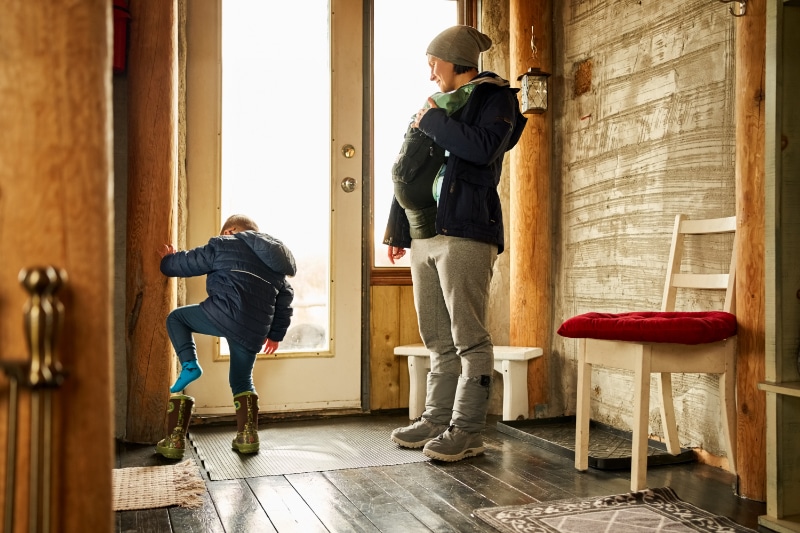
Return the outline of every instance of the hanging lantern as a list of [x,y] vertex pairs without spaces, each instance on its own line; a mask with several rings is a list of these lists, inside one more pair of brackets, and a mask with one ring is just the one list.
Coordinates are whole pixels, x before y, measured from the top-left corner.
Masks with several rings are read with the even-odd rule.
[[517,78],[521,82],[522,98],[522,114],[540,114],[547,110],[548,104],[548,83],[547,79],[551,74],[544,72],[537,68],[532,68]]

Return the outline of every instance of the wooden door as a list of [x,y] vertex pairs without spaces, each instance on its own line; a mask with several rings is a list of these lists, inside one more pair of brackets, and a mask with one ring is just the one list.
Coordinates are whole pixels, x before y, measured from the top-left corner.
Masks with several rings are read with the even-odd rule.
[[[14,474],[10,480],[0,475],[0,493],[4,502],[14,501],[13,512],[0,508],[6,531],[112,531],[111,492],[111,471],[113,464],[113,438],[111,408],[111,281],[113,273],[111,258],[111,72],[110,37],[112,4],[106,0],[88,0],[72,4],[69,9],[46,2],[7,0],[0,18],[0,102],[0,255],[0,361],[7,363],[23,362],[29,355],[21,314],[28,295],[17,280],[20,269],[49,264],[67,272],[68,280],[58,292],[65,309],[63,331],[56,339],[56,353],[68,375],[60,387],[53,389],[52,437],[45,449],[52,453],[48,492],[41,496],[42,508],[29,517],[31,461],[31,394],[28,388],[20,387],[17,439],[9,434],[9,380],[0,372],[0,471]],[[16,458],[11,469],[6,461],[15,447]]]

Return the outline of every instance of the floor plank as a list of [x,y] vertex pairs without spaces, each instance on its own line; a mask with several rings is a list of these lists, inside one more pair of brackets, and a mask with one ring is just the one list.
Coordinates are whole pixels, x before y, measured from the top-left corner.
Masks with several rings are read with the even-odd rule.
[[324,525],[287,479],[282,476],[267,476],[269,477],[247,479],[247,482],[253,493],[261,503],[276,530],[280,532],[287,531],[299,531],[311,533],[328,531]]
[[306,474],[295,474],[286,476],[291,484],[329,531],[344,532],[375,532],[379,531],[347,497],[343,495],[335,485],[327,478],[326,473],[308,473]]
[[420,470],[432,468],[428,463],[418,463],[411,465],[384,467],[380,469],[383,474],[400,487],[412,498],[416,500],[414,504],[409,504],[408,508],[413,512],[433,531],[481,532],[486,531],[492,531],[472,517],[465,516],[447,497],[432,491],[424,483],[420,483],[422,476]]
[[120,533],[149,532],[167,532],[171,531],[171,526],[167,509],[151,509],[147,510],[136,510],[120,512],[117,513],[119,520],[118,525]]
[[354,469],[327,472],[325,476],[344,496],[348,498],[379,531],[391,533],[401,533],[426,532],[430,530],[392,496],[385,491],[380,484],[373,481],[366,471],[371,469]]
[[542,461],[538,460],[534,463],[532,458],[516,454],[507,446],[499,447],[491,447],[497,453],[489,452],[471,462],[474,466],[503,482],[522,491],[533,499],[539,501],[557,500],[571,497],[572,493],[558,487],[548,480],[533,475],[529,470]]
[[448,503],[453,511],[461,515],[461,520],[471,524],[471,529],[478,531],[494,531],[486,526],[471,514],[474,509],[490,505],[485,497],[480,494],[473,488],[465,485],[430,462],[422,464],[422,468],[417,469],[416,481],[421,486],[431,495]]
[[225,531],[234,532],[248,532],[271,533],[277,531],[256,497],[250,489],[246,480],[229,480],[217,481],[207,484],[209,492],[216,508]]
[[225,533],[225,529],[209,492],[202,494],[203,500],[203,506],[197,509],[192,509],[177,507],[178,506],[169,508],[169,517],[174,531],[179,531],[182,533]]

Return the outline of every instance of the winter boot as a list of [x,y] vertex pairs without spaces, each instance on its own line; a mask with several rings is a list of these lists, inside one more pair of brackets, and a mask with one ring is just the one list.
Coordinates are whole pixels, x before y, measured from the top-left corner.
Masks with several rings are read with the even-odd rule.
[[244,454],[255,453],[259,452],[258,419],[258,395],[254,392],[244,392],[234,396],[234,405],[236,410],[237,426],[237,433],[232,442],[232,449]]
[[485,450],[481,436],[481,432],[485,426],[486,415],[488,408],[491,380],[491,376],[485,375],[478,378],[471,378],[459,377],[453,409],[453,415],[450,427],[435,439],[431,440],[424,446],[423,453],[430,458],[448,462],[456,461],[481,454]]
[[156,452],[169,459],[182,459],[184,455],[186,444],[186,436],[194,403],[194,398],[186,395],[172,395],[169,399],[167,410],[169,434],[163,439],[158,442],[156,446]]
[[459,376],[457,375],[430,372],[427,377],[426,402],[426,408],[422,415],[413,420],[409,426],[395,429],[391,434],[391,440],[402,447],[409,448],[420,448],[447,429],[451,419],[453,403]]

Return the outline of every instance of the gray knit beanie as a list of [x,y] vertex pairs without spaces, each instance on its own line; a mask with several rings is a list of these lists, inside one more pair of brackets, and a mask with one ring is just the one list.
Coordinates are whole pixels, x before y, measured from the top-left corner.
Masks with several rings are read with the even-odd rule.
[[465,25],[456,25],[444,30],[433,39],[427,49],[427,54],[457,65],[477,68],[480,53],[489,49],[493,43],[489,37],[472,27]]

